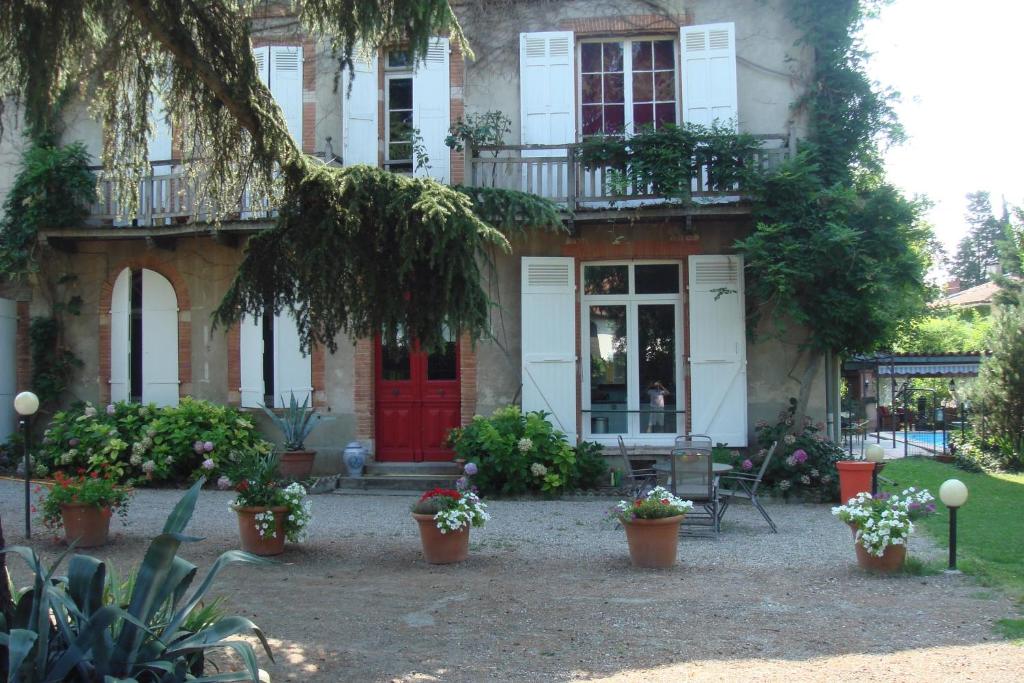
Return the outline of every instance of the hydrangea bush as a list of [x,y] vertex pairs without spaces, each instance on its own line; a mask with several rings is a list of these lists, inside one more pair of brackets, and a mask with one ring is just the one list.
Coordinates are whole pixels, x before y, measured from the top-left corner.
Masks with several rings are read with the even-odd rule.
[[918,490],[912,487],[897,495],[884,492],[873,495],[867,492],[861,492],[844,505],[832,508],[832,514],[856,528],[856,540],[870,555],[881,557],[889,545],[904,545],[914,529],[912,520],[934,513],[936,509],[934,498],[927,490]]
[[585,443],[575,448],[568,441],[564,433],[556,429],[545,419],[546,413],[540,411],[523,414],[516,405],[498,409],[489,419],[477,415],[465,428],[451,430],[450,441],[457,454],[479,469],[475,481],[483,493],[513,495],[534,492],[554,494],[580,488],[593,488],[603,481],[608,470],[598,445]]
[[672,517],[689,513],[693,507],[693,502],[676,497],[666,488],[657,485],[645,497],[636,499],[632,501],[621,501],[611,508],[608,517],[621,523],[641,519],[648,520]]
[[441,533],[456,532],[468,527],[482,527],[491,517],[486,511],[486,506],[472,490],[460,490],[436,488],[424,493],[412,507],[413,513],[432,515]]
[[120,481],[152,482],[193,480],[201,476],[217,476],[231,453],[248,450],[269,452],[273,446],[261,438],[250,418],[235,409],[185,396],[177,406],[159,408],[151,404],[143,405],[125,402],[110,404],[101,410],[89,403],[78,404],[67,410],[56,413],[44,435],[38,461],[49,470],[64,468],[83,468],[88,472],[104,470]]

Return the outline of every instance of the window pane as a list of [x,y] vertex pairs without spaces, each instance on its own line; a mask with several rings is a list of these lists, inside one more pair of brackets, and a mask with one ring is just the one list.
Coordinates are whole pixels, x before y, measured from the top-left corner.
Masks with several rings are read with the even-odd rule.
[[621,133],[624,127],[624,105],[607,105],[604,109],[604,121],[603,132],[610,134]]
[[427,380],[455,380],[457,375],[456,352],[456,342],[452,341],[446,342],[442,351],[429,354],[427,361]]
[[596,433],[626,433],[628,429],[627,396],[627,369],[626,306],[590,306],[590,350],[591,406],[591,432]]
[[634,41],[632,44],[632,67],[634,71],[641,70],[650,70],[652,67],[652,43],[649,41]]
[[602,132],[602,124],[603,120],[602,113],[602,107],[599,105],[584,105],[582,108],[582,119],[583,135],[594,135]]
[[623,76],[620,72],[619,74],[605,74],[603,81],[604,88],[603,99],[604,103],[620,103],[624,102],[624,81]]
[[584,73],[595,73],[601,71],[601,43],[584,43],[581,47],[581,71]]
[[621,43],[603,43],[603,71],[608,72],[623,72],[623,47]]
[[671,304],[638,305],[638,356],[641,415],[640,424],[643,431],[650,433],[675,433],[677,429],[677,402],[675,380],[676,372],[675,305]]
[[633,106],[634,127],[637,132],[645,126],[651,126],[654,122],[654,105],[650,104],[638,104]]
[[675,102],[674,72],[668,71],[665,72],[657,72],[654,74],[655,86],[655,93],[657,101],[666,101]]
[[404,50],[400,50],[396,51],[388,51],[388,67],[395,68],[400,68],[412,66],[412,61],[410,53]]
[[388,160],[397,160],[412,159],[412,145],[408,143],[391,143],[389,146]]
[[391,112],[389,115],[389,139],[392,141],[410,141],[412,138],[412,112]]
[[601,266],[584,266],[584,294],[591,295],[629,294],[628,265],[605,265]]
[[642,72],[633,74],[633,102],[649,102],[653,100],[653,78],[651,73],[647,72]]
[[675,69],[674,50],[674,41],[670,40],[663,40],[661,41],[655,41],[653,45],[654,57],[654,69]]
[[679,292],[679,264],[653,264],[651,265],[635,265],[635,294],[674,294]]
[[388,107],[390,110],[403,109],[412,109],[413,105],[413,98],[412,79],[406,78],[395,78],[388,81],[388,88],[389,102]]
[[407,380],[411,378],[409,344],[403,332],[399,332],[396,339],[381,338],[381,352],[382,380]]
[[582,76],[581,99],[584,104],[598,103],[602,103],[602,77],[598,74],[586,74]]
[[658,128],[659,127],[665,124],[676,123],[676,107],[675,103],[660,103],[655,106],[655,117]]

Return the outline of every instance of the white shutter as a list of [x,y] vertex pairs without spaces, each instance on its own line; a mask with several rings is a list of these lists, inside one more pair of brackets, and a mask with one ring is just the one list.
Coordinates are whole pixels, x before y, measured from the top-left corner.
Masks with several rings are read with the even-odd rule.
[[682,64],[684,122],[709,125],[717,120],[721,123],[731,122],[735,125],[738,121],[736,68],[735,26],[732,22],[681,27],[680,33]]
[[430,43],[425,59],[417,65],[413,80],[413,126],[419,130],[429,161],[429,169],[423,168],[414,172],[418,176],[427,176],[447,184],[450,179],[450,149],[444,144],[450,125],[449,39],[445,38],[433,38]]
[[265,47],[253,48],[253,54],[256,64],[256,68],[259,76],[264,85],[269,85],[270,81],[269,71],[270,67],[270,47],[264,46]]
[[303,136],[302,125],[303,94],[302,89],[302,46],[271,46],[270,51],[270,89],[276,103],[281,110],[293,140],[301,149]]
[[570,257],[523,257],[521,264],[521,300],[522,406],[524,412],[542,410],[551,414],[549,418],[553,425],[566,433],[571,442],[575,442],[577,431],[577,388],[575,342],[575,304],[574,259]]
[[521,144],[567,144],[575,141],[576,133],[574,74],[574,34],[570,31],[522,33],[520,39]]
[[131,270],[126,268],[120,272],[115,281],[112,292],[110,315],[110,327],[111,331],[110,344],[110,396],[112,402],[125,401],[129,399],[130,382],[129,377],[130,323],[130,311]]
[[178,310],[175,292],[170,282],[164,277],[154,271],[142,269],[142,402],[166,406],[177,406],[179,385],[178,368]]
[[263,371],[263,362],[264,346],[262,322],[262,318],[245,315],[239,323],[240,342],[239,347],[240,388],[241,406],[245,408],[257,408],[265,401],[265,385]]
[[376,50],[365,56],[358,48],[353,57],[354,76],[350,76],[346,68],[342,72],[343,121],[343,161],[345,165],[366,164],[376,167],[378,163],[378,151],[379,147],[378,116],[379,93],[378,82],[378,63]]
[[312,393],[311,366],[311,357],[302,353],[297,325],[294,318],[289,310],[285,310],[275,317],[274,326],[274,334],[275,406],[288,405],[293,392],[299,405]]
[[742,258],[737,256],[703,255],[689,257],[690,360],[692,433],[710,435],[715,443],[722,442],[734,447],[747,446],[747,396],[744,286]]
[[15,431],[17,419],[13,406],[13,400],[16,393],[16,342],[17,320],[17,305],[15,301],[0,298],[0,443],[6,442],[9,436]]

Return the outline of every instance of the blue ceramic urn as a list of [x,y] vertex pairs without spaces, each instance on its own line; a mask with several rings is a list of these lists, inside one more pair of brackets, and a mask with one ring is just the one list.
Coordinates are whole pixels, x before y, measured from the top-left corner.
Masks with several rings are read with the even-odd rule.
[[349,477],[358,478],[362,476],[364,467],[366,460],[366,449],[357,441],[352,441],[345,447],[343,456]]

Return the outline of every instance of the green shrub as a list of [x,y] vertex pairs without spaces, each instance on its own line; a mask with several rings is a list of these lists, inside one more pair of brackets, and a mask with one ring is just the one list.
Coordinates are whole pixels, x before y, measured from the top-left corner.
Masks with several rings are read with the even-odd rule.
[[983,439],[974,431],[966,433],[964,437],[954,434],[950,434],[950,451],[954,457],[954,466],[969,472],[993,472],[1001,469],[1008,456],[1012,457],[1012,449],[1007,449],[1009,453],[1003,453],[998,443],[988,439]]
[[464,428],[452,430],[451,440],[458,455],[477,465],[478,470],[473,482],[483,494],[515,495],[533,492],[556,494],[573,488],[594,486],[602,478],[607,469],[596,455],[596,444],[582,448],[583,457],[577,458],[577,451],[568,441],[564,433],[556,429],[545,419],[546,413],[537,411],[522,414],[517,406],[509,406],[497,410],[490,418],[476,417]]
[[107,406],[105,410],[98,410],[87,402],[55,414],[46,432],[38,455],[40,462],[50,470],[66,469],[90,472],[105,469],[120,481],[129,480],[158,482],[186,480],[217,474],[233,452],[252,450],[269,452],[272,447],[259,436],[251,419],[235,409],[185,396],[177,406],[159,408],[155,406],[121,402]]

